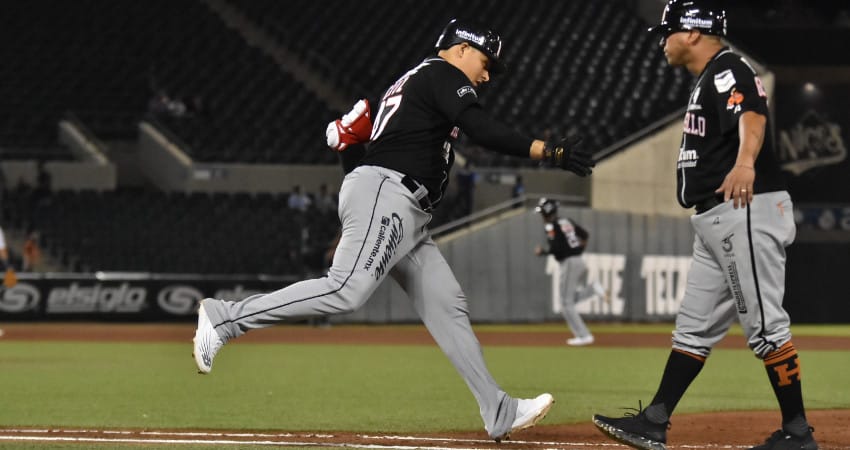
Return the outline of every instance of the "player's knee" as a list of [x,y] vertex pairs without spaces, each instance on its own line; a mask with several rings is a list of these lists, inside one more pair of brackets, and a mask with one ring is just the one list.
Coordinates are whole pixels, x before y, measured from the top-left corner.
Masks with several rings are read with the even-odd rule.
[[435,294],[433,298],[427,299],[425,304],[426,308],[445,317],[455,318],[464,316],[468,316],[467,298],[463,292],[458,289]]
[[339,305],[339,313],[342,314],[350,313],[358,310],[365,302],[364,296],[344,296],[344,295],[339,298],[343,301]]
[[337,300],[335,305],[339,313],[349,313],[358,310],[370,297],[378,285],[374,282],[356,276],[344,277],[338,277],[330,272],[328,278],[330,287],[335,294]]

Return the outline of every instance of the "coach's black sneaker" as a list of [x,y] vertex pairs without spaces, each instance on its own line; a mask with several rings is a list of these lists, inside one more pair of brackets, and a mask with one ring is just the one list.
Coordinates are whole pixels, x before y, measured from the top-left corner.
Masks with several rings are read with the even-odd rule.
[[818,446],[813,437],[814,428],[808,426],[808,430],[802,436],[798,436],[786,431],[783,429],[775,431],[763,444],[751,448],[750,450],[818,450]]
[[599,430],[608,436],[617,441],[635,448],[645,450],[666,450],[666,432],[670,425],[669,421],[658,423],[647,417],[646,410],[639,407],[637,414],[627,413],[621,418],[612,418],[594,414],[592,421]]

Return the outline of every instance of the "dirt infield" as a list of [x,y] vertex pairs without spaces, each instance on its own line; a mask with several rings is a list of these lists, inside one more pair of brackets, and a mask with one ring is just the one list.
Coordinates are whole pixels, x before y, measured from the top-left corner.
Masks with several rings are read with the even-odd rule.
[[[452,434],[400,436],[377,432],[373,435],[345,432],[320,433],[271,431],[264,433],[247,433],[243,431],[203,430],[20,430],[0,428],[0,440],[16,438],[49,441],[56,440],[86,443],[98,442],[175,443],[200,442],[254,445],[360,447],[382,448],[519,449],[568,448],[573,449],[622,448],[604,437],[589,422],[572,425],[542,425],[515,435],[512,440],[497,444],[487,440],[484,431]],[[757,444],[776,428],[780,420],[778,411],[759,411],[676,415],[668,435],[669,448],[707,449],[712,448],[745,448]],[[2,341],[29,340],[134,341],[189,342],[195,326],[184,324],[144,325],[130,324],[2,324]],[[336,326],[326,329],[303,326],[286,326],[256,331],[233,343],[262,342],[303,343],[341,343],[435,345],[423,326]],[[816,436],[822,449],[850,449],[850,410],[814,410],[808,412],[811,422],[817,426]],[[476,333],[484,346],[512,345],[545,346],[564,345],[565,332],[516,333],[482,330]],[[596,335],[598,346],[669,346],[670,334],[605,334]],[[850,350],[850,338],[799,336],[793,339],[798,349],[823,349]],[[721,345],[730,348],[746,348],[741,336],[728,336]]]

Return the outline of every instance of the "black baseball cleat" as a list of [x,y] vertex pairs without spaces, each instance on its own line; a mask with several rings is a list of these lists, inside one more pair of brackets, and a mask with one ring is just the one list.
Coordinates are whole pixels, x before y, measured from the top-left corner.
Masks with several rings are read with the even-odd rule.
[[603,433],[617,441],[635,448],[645,450],[666,450],[666,432],[669,427],[670,422],[658,423],[652,422],[646,415],[645,410],[638,408],[638,414],[627,413],[621,418],[612,418],[595,414],[592,419],[595,426]]
[[762,444],[751,448],[750,450],[818,450],[818,446],[813,437],[813,428],[809,427],[806,433],[800,437],[783,430],[777,430]]

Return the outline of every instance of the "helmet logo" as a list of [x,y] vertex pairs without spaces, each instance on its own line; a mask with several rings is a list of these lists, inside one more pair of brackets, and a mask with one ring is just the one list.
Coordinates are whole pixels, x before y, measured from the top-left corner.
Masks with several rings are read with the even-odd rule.
[[455,33],[457,37],[461,39],[470,41],[474,42],[479,45],[484,45],[486,39],[485,36],[480,35],[464,30],[458,29]]
[[680,17],[680,26],[686,29],[697,28],[705,28],[709,29],[713,26],[714,22],[710,19],[704,19],[692,17]]

